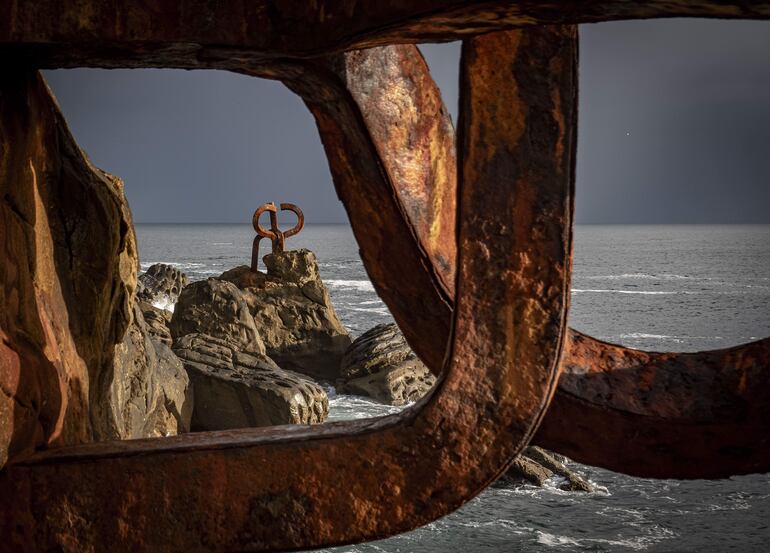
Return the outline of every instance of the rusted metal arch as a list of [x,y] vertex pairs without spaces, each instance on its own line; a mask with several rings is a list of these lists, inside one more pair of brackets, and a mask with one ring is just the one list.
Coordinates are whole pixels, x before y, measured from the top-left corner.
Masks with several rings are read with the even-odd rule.
[[703,17],[755,19],[770,19],[770,2],[758,0],[724,2],[716,0],[617,0],[544,2],[531,0],[489,0],[482,2],[455,0],[391,0],[387,2],[364,2],[360,0],[320,0],[313,2],[274,2],[270,0],[233,0],[223,3],[198,0],[171,0],[112,3],[95,0],[64,2],[57,0],[39,0],[33,3],[14,0],[1,0],[0,42],[14,46],[17,54],[37,64],[74,67],[95,64],[116,67],[160,65],[167,67],[182,60],[202,66],[208,61],[240,58],[272,60],[280,56],[309,57],[399,42],[455,40],[477,34],[532,25],[585,23],[616,20],[670,17]]
[[[604,342],[570,329],[568,345],[562,358],[563,378],[534,442],[569,456],[581,462],[639,476],[665,478],[715,478],[770,470],[770,339],[729,349],[694,353],[649,353]],[[385,271],[369,272],[373,282],[407,336],[408,341],[434,372],[438,371],[448,335],[441,334],[447,327],[435,321],[450,320],[456,255],[451,248],[455,237],[453,181],[454,154],[446,145],[453,142],[453,129],[441,117],[442,109],[429,107],[439,95],[417,48],[401,45],[396,56],[381,56],[376,49],[348,54],[332,63],[357,102],[390,179],[368,183],[390,183],[400,207],[380,214],[390,220],[377,222],[376,235],[391,229],[412,229],[398,240],[416,239],[413,255],[424,255],[428,261],[407,270],[394,266],[389,257],[365,259],[367,266],[375,264]],[[391,131],[397,123],[391,111],[377,104],[380,96],[392,104],[400,93],[410,97],[401,104],[419,106],[415,111],[436,112],[432,127],[425,122],[408,126],[409,136]],[[365,228],[371,220],[366,210],[358,209],[368,195],[345,200],[352,225]],[[431,287],[410,285],[402,278],[428,265],[424,279],[438,281]],[[340,175],[336,166],[348,167],[345,161],[334,162],[341,149],[329,144],[326,149],[335,179],[350,178]],[[397,289],[400,302],[393,301],[388,292]],[[403,175],[402,165],[413,169]],[[366,235],[357,238],[365,244]]]
[[[569,290],[571,237],[572,149],[558,147],[574,130],[563,122],[574,118],[575,28],[551,28],[476,38],[466,46],[463,126],[466,145],[462,161],[458,287],[451,346],[442,381],[428,398],[399,416],[311,428],[273,428],[187,435],[161,440],[102,443],[50,451],[5,469],[0,478],[0,522],[5,548],[35,550],[58,546],[75,548],[109,542],[116,551],[170,547],[180,550],[272,550],[302,548],[377,538],[414,528],[458,508],[496,478],[529,441],[545,411],[558,379],[558,362],[563,345]],[[345,123],[341,130],[370,160],[378,157],[347,91],[319,74],[317,82],[334,101],[326,104],[327,115]],[[525,176],[513,170],[529,154],[531,135],[540,137],[539,163]],[[518,81],[517,69],[531,64],[551,68],[535,80]],[[496,87],[473,89],[469,83],[503,67]],[[527,105],[529,96],[550,98],[546,111]],[[499,88],[519,90],[521,99],[497,93]],[[304,79],[311,82],[313,69],[305,67]],[[485,205],[490,195],[500,199],[490,208]],[[513,227],[512,216],[530,224]],[[336,183],[343,191],[357,183]]]

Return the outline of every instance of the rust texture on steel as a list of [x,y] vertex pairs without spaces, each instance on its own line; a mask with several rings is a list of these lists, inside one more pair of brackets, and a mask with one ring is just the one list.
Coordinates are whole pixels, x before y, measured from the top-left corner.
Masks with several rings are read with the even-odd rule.
[[319,0],[312,2],[276,2],[272,0],[231,0],[227,2],[209,2],[201,0],[140,0],[122,3],[87,0],[64,2],[60,0],[38,0],[34,2],[2,0],[0,4],[0,44],[6,43],[16,56],[42,66],[69,67],[95,65],[114,67],[170,66],[181,63],[204,68],[208,63],[237,58],[270,62],[283,57],[309,57],[400,42],[441,41],[458,40],[475,34],[534,25],[587,23],[614,20],[688,16],[739,19],[770,19],[770,3],[766,0],[650,0],[642,2],[623,0],[578,1],[492,0],[481,2],[466,0],[391,0],[384,2],[353,0]]
[[[223,69],[282,81],[302,98],[315,117],[339,196],[345,206],[369,276],[415,351],[441,379],[430,395],[398,416],[309,427],[268,428],[183,435],[169,439],[103,443],[43,451],[0,470],[0,551],[85,550],[110,542],[116,550],[284,550],[363,541],[408,530],[455,510],[495,479],[530,440],[592,464],[643,476],[690,478],[711,477],[770,470],[770,339],[725,350],[696,353],[647,353],[603,342],[567,328],[577,107],[577,23],[652,17],[687,16],[763,19],[770,17],[770,2],[723,2],[700,0],[633,2],[609,0],[595,2],[449,1],[360,3],[354,0],[278,3],[265,1],[216,3],[193,0],[117,3],[0,0],[0,59],[29,67],[163,67]],[[457,143],[439,93],[418,50],[408,42],[464,38]],[[256,213],[253,269],[260,237],[283,246],[272,205],[270,231],[260,228]]]
[[[715,478],[770,470],[770,383],[770,339],[725,350],[689,354],[643,352],[604,342],[570,328],[568,346],[562,359],[563,373],[555,398],[533,442],[582,462],[637,476],[667,478]],[[415,265],[408,274],[415,280],[422,269],[424,280],[433,280],[433,286],[408,286],[398,270],[369,274],[378,289],[397,290],[400,301],[396,302],[381,294],[415,350],[437,374],[448,337],[448,322],[451,318],[454,284],[451,278],[457,261],[449,249],[438,251],[430,245],[452,243],[455,233],[454,220],[435,208],[437,202],[413,192],[415,178],[403,178],[389,170],[392,193],[401,207],[386,214],[389,219],[382,227],[411,229],[416,251],[425,257],[421,265]],[[391,116],[370,100],[368,85],[355,82],[348,85],[359,104],[377,148],[398,164],[411,161],[413,153],[386,134],[378,131]],[[431,172],[422,181],[427,190],[443,190],[442,210],[453,214],[456,208],[453,178],[454,158],[437,155],[431,158]],[[408,76],[410,95],[417,98],[432,93],[433,83],[415,47],[401,46],[404,51],[414,50],[410,55],[400,53],[403,74]],[[452,125],[435,125],[433,136],[410,137],[410,145],[454,143]],[[387,98],[389,89],[402,87],[391,71],[391,80],[369,76],[365,81]],[[345,68],[355,64],[376,65],[376,48],[346,58]],[[367,225],[357,208],[347,210],[352,224]],[[333,171],[338,150],[326,148]],[[353,66],[345,75],[359,75],[365,72]],[[438,174],[436,187],[429,180]],[[629,443],[629,447],[618,448],[617,443]]]
[[[272,249],[272,253],[279,253],[284,251],[286,238],[296,235],[304,228],[304,215],[301,209],[293,203],[281,203],[280,206],[281,211],[291,211],[297,216],[297,223],[289,230],[283,231],[279,228],[277,220],[277,209],[274,203],[270,202],[262,205],[256,209],[252,219],[252,224],[254,229],[257,234],[252,244],[251,269],[256,272],[258,270],[259,254],[259,245],[262,238],[267,238],[271,240]],[[265,212],[269,212],[270,224],[270,229],[266,229],[260,225],[260,217]]]
[[[374,539],[413,528],[455,510],[494,480],[529,441],[545,411],[558,379],[559,360],[564,342],[570,277],[573,129],[568,123],[575,118],[576,36],[574,27],[546,27],[524,32],[487,35],[467,42],[463,54],[463,100],[457,293],[451,344],[440,383],[429,396],[397,417],[325,425],[320,428],[274,428],[186,435],[162,440],[102,443],[49,451],[7,468],[0,479],[0,525],[12,548],[34,550],[57,546],[111,543],[114,550],[282,550]],[[356,106],[342,86],[325,86],[331,95],[353,115]],[[533,154],[540,162],[524,175],[516,167]],[[495,79],[497,86],[474,88],[469,84],[477,78]],[[531,66],[547,68],[533,79],[525,69]],[[356,181],[337,183],[342,192],[358,185]],[[537,107],[527,105],[531,98],[547,99]],[[498,95],[497,90],[516,90],[516,94]],[[371,141],[367,142],[371,157],[377,155]],[[486,207],[490,196],[498,200]]]

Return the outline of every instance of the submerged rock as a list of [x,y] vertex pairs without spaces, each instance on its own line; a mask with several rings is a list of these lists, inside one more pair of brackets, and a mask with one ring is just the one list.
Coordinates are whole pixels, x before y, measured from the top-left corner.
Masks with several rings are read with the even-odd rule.
[[301,375],[281,369],[267,356],[256,351],[243,352],[236,349],[231,342],[222,339],[200,334],[188,334],[175,342],[175,352],[182,362],[190,377],[194,392],[195,400],[191,426],[194,431],[201,431],[289,424],[314,424],[323,422],[328,415],[328,397],[320,386]]
[[506,484],[512,481],[517,482],[525,481],[540,486],[545,485],[546,481],[554,476],[559,476],[564,479],[559,488],[566,491],[573,491],[590,492],[594,491],[594,486],[588,481],[566,466],[566,459],[556,454],[535,446],[529,446],[517,457],[507,472],[500,480],[500,484]]
[[343,380],[338,388],[346,393],[366,396],[381,402],[393,405],[401,405],[415,401],[427,393],[436,381],[435,377],[412,351],[395,323],[378,325],[363,334],[352,343],[343,356],[340,367],[340,373]]
[[337,316],[330,300],[329,294],[320,277],[315,254],[307,249],[265,255],[264,261],[268,273],[253,272],[246,266],[237,267],[224,273],[221,278],[234,284],[241,290],[265,345],[266,353],[282,367],[320,379],[333,381],[339,377],[340,359],[351,342],[351,338]]
[[139,276],[137,290],[137,298],[141,301],[151,304],[172,305],[176,302],[182,290],[189,283],[188,278],[184,273],[169,265],[159,263],[149,267],[146,272]]

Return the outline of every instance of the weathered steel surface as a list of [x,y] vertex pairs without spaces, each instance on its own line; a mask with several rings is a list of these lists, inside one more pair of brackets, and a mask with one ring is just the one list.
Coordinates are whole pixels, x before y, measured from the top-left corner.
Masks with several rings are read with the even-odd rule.
[[[768,341],[731,350],[688,354],[652,354],[604,342],[570,329],[570,338],[563,360],[564,379],[534,441],[585,463],[639,476],[669,478],[713,478],[770,470],[770,436],[768,418],[770,411]],[[380,89],[384,98],[392,97],[390,90],[408,90],[413,97],[434,92],[434,87],[426,66],[410,63],[418,54],[398,56],[402,71],[369,69],[388,66],[387,49],[375,49],[346,56],[346,84],[361,111],[378,152],[386,152],[389,163],[383,162],[389,177],[376,185],[390,186],[402,209],[390,212],[389,228],[411,228],[417,243],[428,260],[426,280],[441,274],[444,294],[426,302],[437,288],[410,286],[403,278],[404,273],[413,278],[421,265],[405,273],[372,256],[386,272],[373,272],[371,276],[379,289],[396,290],[401,302],[386,301],[400,325],[413,330],[406,336],[415,350],[437,373],[448,335],[441,334],[449,328],[434,321],[450,319],[455,284],[450,278],[457,260],[448,249],[439,251],[423,245],[451,243],[455,233],[453,218],[443,215],[456,210],[455,187],[451,167],[454,161],[440,146],[454,141],[452,126],[444,124],[431,127],[433,134],[418,134],[413,130],[426,127],[426,123],[405,124],[400,133],[410,135],[411,141],[392,140],[382,128],[393,124],[393,115],[371,97]],[[410,176],[392,168],[412,162],[411,146],[422,151],[439,153],[422,164],[433,171]],[[427,190],[442,189],[441,212],[426,194],[415,193],[415,182]],[[698,405],[698,413],[691,410],[671,411],[675,406]],[[349,218],[355,223],[360,217],[360,210],[349,209]],[[408,122],[417,121],[413,114],[403,109],[402,118]],[[739,373],[732,360],[739,358],[745,370]],[[327,147],[327,156],[333,161],[339,152]],[[755,384],[738,390],[738,383],[749,381]],[[634,443],[632,447],[618,448],[617,443]],[[441,175],[439,187],[430,178]],[[601,440],[596,437],[597,428],[603,428]],[[415,47],[399,46],[404,53]],[[411,307],[421,301],[419,310]]]
[[[432,82],[427,86],[429,75],[424,61],[413,46],[394,46],[344,54],[313,62],[304,62],[292,71],[284,69],[281,74],[284,83],[301,96],[315,118],[327,156],[337,192],[345,207],[367,271],[379,295],[390,308],[408,341],[430,366],[440,368],[443,364],[452,315],[446,297],[446,285],[430,260],[429,252],[439,255],[454,256],[455,233],[447,236],[448,221],[441,234],[447,238],[436,246],[431,246],[428,227],[417,218],[407,219],[404,215],[405,203],[394,193],[393,178],[414,178],[413,189],[434,187],[434,191],[415,197],[415,201],[431,201],[430,220],[441,219],[445,204],[452,203],[452,217],[456,203],[439,184],[441,179],[428,161],[432,151],[438,159],[454,161],[453,151],[435,117],[440,111],[440,95]],[[376,106],[380,98],[391,106],[399,106],[405,120],[402,133],[387,128],[395,117],[374,108],[363,114],[356,97],[368,106]],[[445,339],[438,349],[423,349],[420,345],[426,326]],[[392,168],[414,160],[410,172],[397,172]],[[374,80],[370,83],[350,83],[365,72]],[[453,183],[449,194],[456,194],[455,175],[453,170],[447,177]],[[397,56],[398,64],[387,61],[390,56]],[[425,240],[417,239],[418,232],[425,232]],[[416,83],[411,75],[419,75],[423,80]],[[436,310],[436,302],[445,304],[443,309]],[[420,320],[415,319],[414,313],[423,313]],[[457,228],[451,218],[451,229]],[[376,130],[370,133],[368,125]]]
[[257,0],[231,0],[227,2],[211,2],[200,0],[141,0],[126,2],[38,0],[34,2],[2,0],[0,6],[0,41],[16,49],[16,53],[43,66],[156,66],[201,67],[211,60],[224,60],[239,57],[270,59],[288,56],[314,56],[355,48],[362,48],[398,42],[460,39],[475,34],[534,24],[562,24],[659,17],[770,18],[770,1],[662,0],[635,2],[626,0],[578,1],[491,0],[484,2],[449,0],[394,0],[376,2],[356,0],[320,0],[312,2]]
[[[292,211],[297,217],[297,222],[295,226],[285,231],[279,229],[277,219],[277,209],[274,203],[266,203],[256,209],[252,219],[253,228],[257,234],[252,244],[251,270],[256,272],[258,269],[259,255],[259,244],[262,238],[270,238],[272,247],[272,253],[279,253],[284,251],[286,238],[296,235],[304,228],[304,215],[300,208],[294,204],[288,203],[280,203],[281,211]],[[270,222],[270,229],[266,229],[260,225],[260,217],[265,212],[269,212]]]
[[[450,351],[442,379],[432,394],[399,416],[315,427],[274,428],[186,435],[162,440],[102,443],[48,452],[6,469],[0,477],[0,547],[19,552],[51,549],[86,550],[97,544],[110,544],[111,550],[281,550],[373,539],[414,528],[458,508],[496,478],[528,442],[548,404],[557,380],[569,295],[573,148],[565,147],[573,138],[575,59],[575,28],[552,27],[476,38],[464,47],[460,231],[457,298]],[[529,172],[516,171],[532,154],[538,161]],[[531,80],[523,69],[533,65],[547,69]],[[470,81],[489,78],[496,86],[471,88]],[[545,98],[540,104],[530,106],[531,98]],[[540,148],[531,150],[534,137]]]
[[630,474],[662,478],[721,478],[736,474],[770,471],[770,338],[728,349],[693,353],[651,353],[602,342],[571,330],[567,352],[562,359],[562,375],[557,393],[534,441],[546,447],[551,447],[582,462]]

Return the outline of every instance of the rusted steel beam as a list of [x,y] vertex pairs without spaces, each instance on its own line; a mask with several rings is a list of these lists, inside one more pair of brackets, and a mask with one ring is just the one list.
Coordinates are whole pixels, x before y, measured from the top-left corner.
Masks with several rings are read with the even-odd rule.
[[[103,443],[45,452],[0,473],[0,531],[3,547],[17,552],[56,549],[82,550],[108,542],[115,551],[182,550],[287,550],[373,539],[414,528],[456,509],[496,478],[529,440],[548,405],[558,377],[558,361],[564,344],[569,290],[572,174],[569,149],[559,149],[572,127],[563,123],[574,116],[573,72],[562,70],[574,66],[574,29],[550,27],[514,35],[478,37],[464,47],[462,161],[458,287],[450,352],[441,381],[426,399],[397,416],[312,427],[273,428],[184,435],[169,439]],[[524,175],[514,170],[530,155],[533,136],[545,148],[536,157],[544,163]],[[520,79],[520,69],[532,65],[548,68],[537,79]],[[472,89],[470,81],[486,77],[494,86]],[[531,96],[551,99],[538,106],[529,105]],[[517,91],[498,96],[498,89]],[[337,103],[350,102],[343,94]],[[529,223],[514,226],[512,220]]]
[[[426,64],[414,46],[404,45],[350,53],[301,64],[302,70],[282,71],[282,82],[301,96],[315,118],[338,195],[346,209],[366,270],[379,295],[391,310],[402,331],[421,357],[432,367],[442,368],[451,324],[451,311],[446,293],[447,282],[440,277],[431,260],[442,256],[456,258],[455,215],[456,176],[454,171],[446,171],[444,180],[452,186],[441,187],[441,179],[432,170],[433,154],[447,166],[454,166],[453,136],[448,136],[436,119],[441,110],[441,96],[429,76]],[[413,196],[413,202],[427,207],[432,215],[423,217],[434,225],[445,221],[452,234],[441,231],[442,241],[431,246],[428,228],[418,215],[408,220],[403,214],[412,191],[427,190],[431,192]],[[439,348],[420,348],[426,326],[441,335],[444,341]],[[399,105],[398,115],[391,115],[379,102],[387,102],[387,108]],[[405,192],[397,198],[393,184],[395,177]],[[399,128],[390,126],[402,117],[405,123]],[[409,172],[394,169],[407,164],[412,164]],[[363,111],[357,100],[371,108]],[[406,185],[406,176],[413,182]],[[418,233],[426,239],[417,240]]]
[[770,471],[770,338],[728,349],[691,353],[657,353],[640,351],[604,342],[571,330],[567,351],[562,360],[562,374],[557,393],[534,441],[586,463],[640,476],[664,478],[721,478],[736,474]]
[[[639,476],[667,478],[714,478],[770,470],[770,339],[730,349],[695,353],[650,353],[607,343],[570,329],[570,338],[562,362],[564,374],[553,402],[533,442],[558,451],[581,462]],[[434,273],[442,274],[448,298],[426,303],[427,291],[401,284],[397,293],[406,300],[406,311],[401,312],[402,304],[387,302],[396,319],[414,330],[406,337],[421,357],[435,360],[443,353],[447,337],[439,332],[444,328],[430,321],[450,318],[455,283],[445,276],[453,272],[455,257],[422,246]],[[414,192],[416,182],[430,191],[434,185],[428,177],[406,179],[386,164],[393,191],[402,208],[388,224],[392,227],[412,227],[418,244],[449,242],[454,236],[453,220],[443,216],[425,196]],[[390,117],[365,93],[358,93],[355,78],[364,72],[353,69],[347,82],[369,128],[376,130],[390,122]],[[393,166],[410,162],[408,148],[373,130],[372,137],[379,151],[386,151]],[[424,71],[423,76],[409,76],[411,94],[419,95],[418,87],[434,87],[425,67],[411,66],[413,72]],[[453,132],[450,126],[440,125],[432,137],[423,137],[424,149],[431,150],[430,144],[444,144]],[[450,175],[451,157],[436,155],[426,164],[442,175]],[[391,81],[405,78],[391,71],[373,82],[373,88],[386,90],[400,87]],[[394,290],[403,279],[398,270],[383,275],[390,280],[380,286]],[[452,194],[446,194],[441,206],[451,213],[456,208]],[[413,297],[424,301],[419,310],[408,309]],[[455,188],[451,180],[440,182],[443,190]],[[439,228],[438,236],[428,234],[432,228]],[[376,49],[358,54],[375,56]],[[356,219],[356,211],[349,212],[352,221]],[[336,152],[326,150],[331,160]]]
[[387,2],[362,2],[358,0],[321,0],[313,2],[276,2],[269,0],[231,0],[227,2],[205,2],[201,0],[164,0],[124,2],[40,0],[33,2],[2,0],[0,4],[0,40],[6,53],[13,53],[17,60],[24,58],[41,67],[59,66],[156,67],[203,67],[208,61],[241,58],[307,57],[398,42],[457,40],[471,35],[538,24],[570,24],[627,19],[642,19],[660,17],[704,17],[762,19],[770,18],[770,1],[658,0],[639,2],[623,0],[541,2],[529,0],[504,0],[480,2],[451,0],[391,0]]

